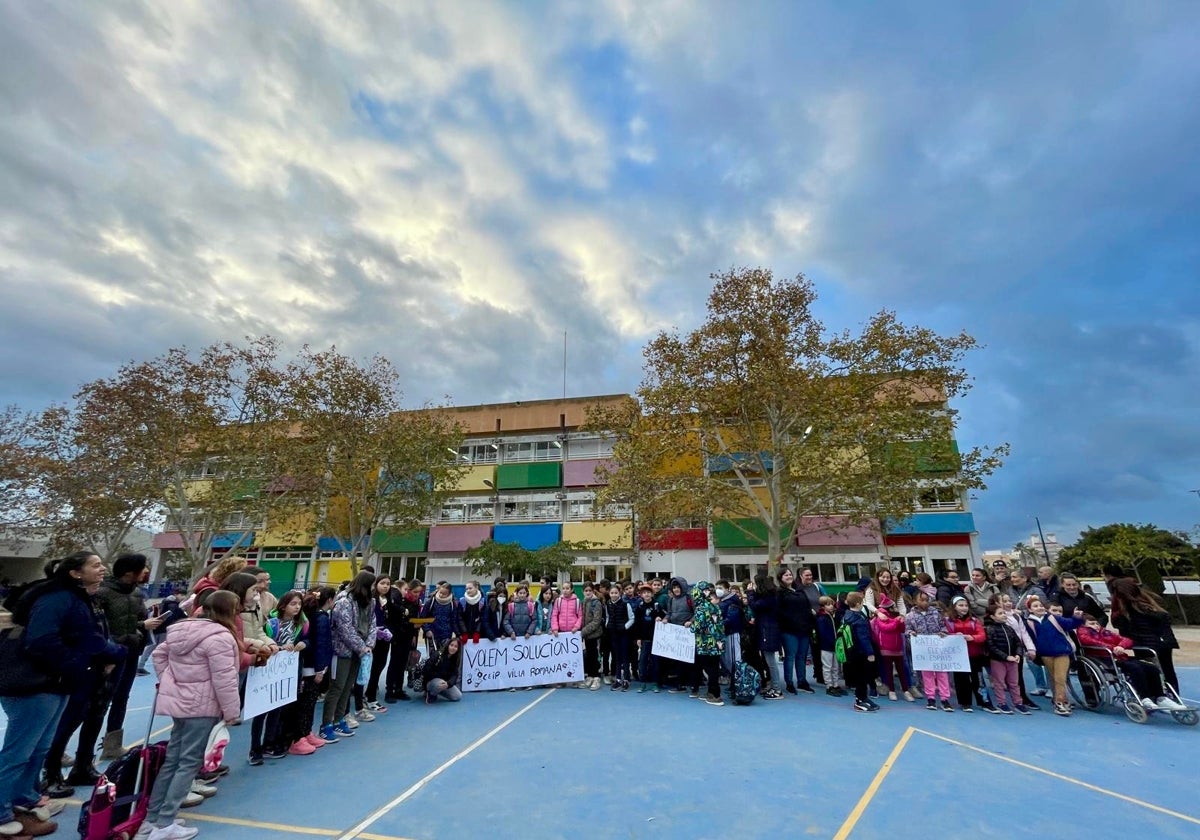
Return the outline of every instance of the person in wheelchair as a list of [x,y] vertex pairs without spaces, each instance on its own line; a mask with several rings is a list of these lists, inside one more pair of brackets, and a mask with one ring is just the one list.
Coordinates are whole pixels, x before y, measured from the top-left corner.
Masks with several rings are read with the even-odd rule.
[[[1084,625],[1076,631],[1080,643],[1083,648],[1105,648],[1111,651],[1117,666],[1127,678],[1140,699],[1141,705],[1148,710],[1175,711],[1186,711],[1187,707],[1166,696],[1163,687],[1162,675],[1158,668],[1151,662],[1134,658],[1133,641],[1101,626],[1098,620],[1089,616]],[[1105,664],[1098,656],[1092,656],[1098,660]]]

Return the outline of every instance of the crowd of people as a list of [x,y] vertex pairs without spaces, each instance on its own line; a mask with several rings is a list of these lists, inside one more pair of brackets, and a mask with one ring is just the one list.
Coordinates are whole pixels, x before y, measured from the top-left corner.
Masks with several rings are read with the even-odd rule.
[[[1117,569],[1107,569],[1112,615],[1072,576],[1044,568],[1034,578],[1002,561],[973,570],[964,584],[952,570],[939,578],[881,568],[844,596],[827,594],[808,569],[762,573],[743,586],[727,580],[689,584],[683,579],[586,583],[580,592],[544,577],[538,584],[469,581],[461,598],[442,580],[427,597],[423,582],[394,580],[367,567],[339,589],[327,586],[272,595],[269,574],[232,555],[214,563],[183,598],[165,598],[153,617],[139,593],[147,558],[123,554],[108,571],[95,553],[79,552],[48,565],[46,579],[12,594],[7,602],[22,633],[6,650],[3,706],[9,722],[0,756],[0,837],[52,833],[63,798],[100,777],[93,762],[122,755],[127,701],[137,674],[157,674],[156,713],[173,719],[167,754],[137,840],[188,840],[198,832],[177,815],[214,794],[227,765],[206,766],[206,751],[217,724],[250,726],[249,766],[314,752],[348,738],[395,703],[459,701],[462,647],[488,640],[579,632],[583,641],[583,679],[572,686],[592,690],[684,693],[718,707],[725,704],[721,688],[747,669],[759,675],[751,690],[768,701],[823,690],[831,697],[853,696],[854,711],[876,712],[879,700],[925,702],[928,710],[1028,714],[1040,708],[1034,698],[1049,696],[1056,715],[1072,714],[1066,681],[1079,644],[1109,649],[1149,709],[1186,709],[1164,691],[1164,683],[1179,689],[1171,655],[1177,644],[1161,602]],[[247,670],[284,650],[297,652],[299,687],[294,701],[247,721],[241,720]],[[910,640],[915,635],[964,635],[971,668],[966,672],[913,671]],[[695,638],[694,663],[660,657],[651,650],[659,623],[688,628]],[[1135,656],[1136,647],[1153,649],[1159,666]],[[72,759],[64,749],[77,730],[79,744]]]

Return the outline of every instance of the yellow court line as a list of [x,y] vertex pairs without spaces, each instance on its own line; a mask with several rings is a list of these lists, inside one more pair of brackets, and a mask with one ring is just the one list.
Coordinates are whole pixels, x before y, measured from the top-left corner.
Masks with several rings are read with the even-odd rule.
[[919,731],[910,726],[905,731],[888,756],[870,784],[838,831],[834,836],[833,840],[845,840],[858,822],[866,808],[870,803],[914,732]]
[[909,728],[927,736],[966,749],[1082,787],[1089,790],[1121,800],[1166,815],[1200,826],[1200,819],[1178,812],[1114,791],[1067,776],[1000,754],[983,749],[974,745],[921,729]]

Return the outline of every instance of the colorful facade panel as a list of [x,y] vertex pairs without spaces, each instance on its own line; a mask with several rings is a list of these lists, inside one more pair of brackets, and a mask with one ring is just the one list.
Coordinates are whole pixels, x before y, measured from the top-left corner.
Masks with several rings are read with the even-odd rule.
[[631,549],[633,545],[633,520],[614,520],[609,521],[571,522],[562,525],[562,540],[567,541],[585,541],[592,544],[591,549]]
[[577,487],[598,486],[608,483],[607,476],[602,472],[597,476],[597,468],[615,468],[615,462],[611,459],[590,459],[586,460],[567,461],[564,467],[563,480],[563,487]]
[[477,524],[475,525],[436,525],[429,530],[428,547],[428,552],[462,552],[481,544],[492,536],[492,524]]
[[529,550],[536,550],[560,541],[562,537],[562,525],[557,523],[538,524],[498,525],[494,526],[493,540],[498,543],[516,543]]

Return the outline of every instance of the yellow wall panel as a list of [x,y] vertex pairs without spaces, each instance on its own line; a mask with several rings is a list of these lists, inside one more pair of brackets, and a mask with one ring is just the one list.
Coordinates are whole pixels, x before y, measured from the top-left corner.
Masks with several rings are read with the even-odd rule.
[[283,547],[311,545],[315,534],[316,516],[313,511],[303,511],[292,515],[280,518],[278,522],[268,522],[265,529],[257,531],[253,545],[257,547]]
[[321,583],[336,587],[343,581],[353,579],[353,574],[351,564],[349,560],[323,560],[318,562],[316,578]]
[[484,484],[484,479],[495,482],[495,465],[481,465],[464,468],[458,483],[454,488],[454,492],[486,491],[491,489]]
[[632,520],[613,520],[608,521],[573,522],[564,523],[562,530],[563,541],[586,541],[594,544],[594,548],[619,549],[633,547]]

